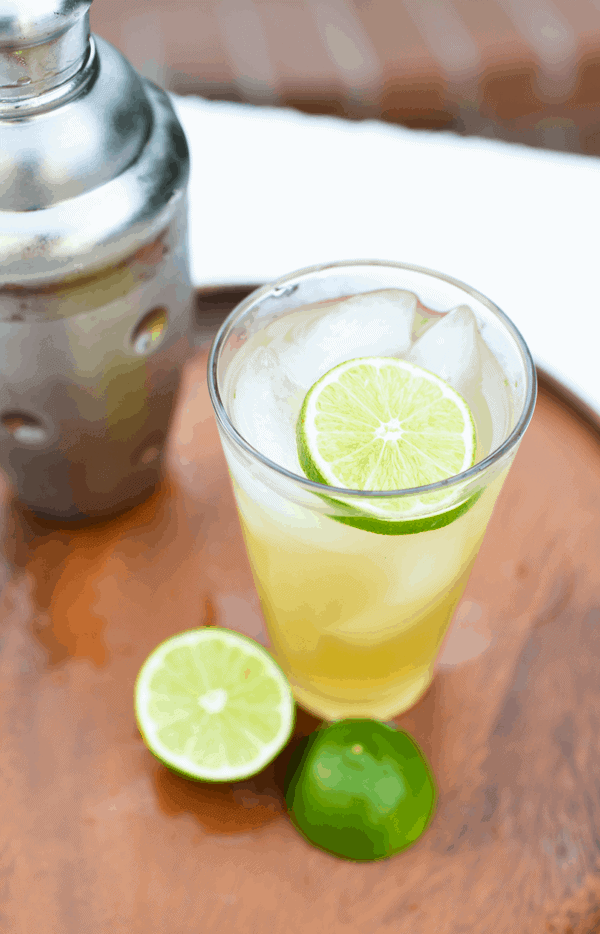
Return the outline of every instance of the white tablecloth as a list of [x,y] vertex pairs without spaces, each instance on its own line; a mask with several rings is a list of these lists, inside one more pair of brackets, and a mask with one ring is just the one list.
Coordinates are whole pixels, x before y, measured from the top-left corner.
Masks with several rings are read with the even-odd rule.
[[192,275],[196,285],[263,282],[308,265],[334,260],[376,257],[428,266],[467,282],[495,301],[518,325],[538,362],[600,413],[600,371],[596,336],[599,299],[598,219],[600,204],[600,159],[526,148],[494,141],[404,129],[372,121],[355,123],[335,118],[306,116],[295,112],[179,97],[173,100],[191,145],[192,165],[190,196]]

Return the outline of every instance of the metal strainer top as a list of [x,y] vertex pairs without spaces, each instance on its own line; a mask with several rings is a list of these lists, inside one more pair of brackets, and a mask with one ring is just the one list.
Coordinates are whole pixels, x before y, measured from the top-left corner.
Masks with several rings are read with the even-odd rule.
[[69,81],[83,66],[89,50],[89,8],[92,0],[0,0],[0,100],[4,103],[23,101],[36,97]]

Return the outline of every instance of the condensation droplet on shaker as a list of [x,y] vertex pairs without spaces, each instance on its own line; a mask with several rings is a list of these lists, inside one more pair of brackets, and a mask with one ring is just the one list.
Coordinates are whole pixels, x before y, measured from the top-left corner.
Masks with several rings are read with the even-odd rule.
[[131,342],[135,353],[141,356],[151,353],[163,340],[167,329],[168,315],[167,310],[164,306],[160,306],[153,309],[145,315],[135,328],[131,338]]
[[164,433],[160,430],[155,430],[140,443],[135,449],[131,455],[131,462],[133,466],[139,465],[148,466],[153,463],[160,457],[164,443],[165,437]]
[[26,445],[38,445],[46,441],[47,437],[47,430],[39,419],[26,413],[12,412],[3,414],[0,418],[0,421],[4,429],[13,437],[16,442]]
[[145,465],[149,464],[156,460],[160,455],[160,448],[154,446],[150,446],[144,450],[140,457],[139,462]]

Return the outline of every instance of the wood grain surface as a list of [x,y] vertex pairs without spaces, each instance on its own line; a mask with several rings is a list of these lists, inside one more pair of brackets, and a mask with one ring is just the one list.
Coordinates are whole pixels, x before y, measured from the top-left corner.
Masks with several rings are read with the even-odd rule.
[[174,92],[211,98],[292,107],[302,111],[358,118],[380,118],[418,128],[448,129],[555,149],[600,154],[600,33],[597,0],[259,0],[148,0],[127,4],[119,0],[94,0],[90,13],[92,30],[116,45],[143,75]]
[[244,550],[205,383],[206,352],[202,348],[188,368],[169,447],[169,480],[150,500],[119,518],[84,529],[43,528],[12,507],[7,509],[0,628],[0,930],[5,934],[222,934],[370,934],[377,931],[404,934],[588,934],[600,930],[600,524],[598,518],[600,439],[597,426],[543,378],[538,406],[494,516],[429,692],[399,723],[413,733],[431,760],[440,788],[439,807],[431,828],[414,848],[390,860],[367,865],[344,862],[308,846],[287,820],[282,795],[283,772],[294,744],[317,723],[300,710],[295,737],[276,762],[250,781],[212,786],[191,783],[163,768],[145,748],[135,726],[131,692],[140,663],[157,643],[173,633],[205,623],[224,625],[265,641],[261,615]]

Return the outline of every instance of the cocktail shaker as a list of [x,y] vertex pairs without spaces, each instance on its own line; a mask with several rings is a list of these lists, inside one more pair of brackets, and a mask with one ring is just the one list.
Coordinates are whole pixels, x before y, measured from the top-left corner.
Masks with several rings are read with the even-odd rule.
[[0,0],[0,467],[16,487],[19,500],[37,514],[65,521],[109,515],[147,497],[161,476],[162,452],[183,364],[192,347],[194,326],[193,295],[188,272],[186,195],[189,161],[185,135],[164,92],[140,76],[110,44],[90,34],[88,15],[91,0]]

